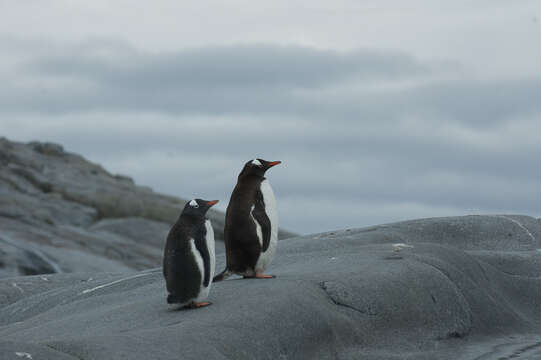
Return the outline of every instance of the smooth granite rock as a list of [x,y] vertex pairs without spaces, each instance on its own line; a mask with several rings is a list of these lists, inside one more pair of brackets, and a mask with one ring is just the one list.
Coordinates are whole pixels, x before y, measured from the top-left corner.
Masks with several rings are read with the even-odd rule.
[[[541,357],[541,334],[540,221],[526,216],[468,216],[416,220],[361,229],[350,229],[288,239],[281,242],[270,270],[278,278],[267,280],[233,279],[213,284],[209,298],[213,305],[198,310],[178,310],[167,305],[165,286],[160,269],[120,274],[103,273],[16,277],[0,280],[0,353],[7,359],[20,359],[15,353],[29,353],[34,359],[53,358],[58,352],[68,359],[436,359],[535,359]],[[217,269],[221,269],[225,261],[223,253],[217,256]]]
[[[81,271],[110,271],[119,272],[144,269],[159,266],[167,233],[185,204],[185,200],[155,193],[149,188],[135,185],[129,177],[111,174],[98,165],[90,162],[78,155],[66,152],[59,144],[33,142],[26,144],[14,142],[0,137],[0,278],[9,276]],[[217,239],[221,239],[223,235],[224,213],[210,209],[208,215],[212,221]],[[294,234],[281,231],[280,238],[293,236]]]

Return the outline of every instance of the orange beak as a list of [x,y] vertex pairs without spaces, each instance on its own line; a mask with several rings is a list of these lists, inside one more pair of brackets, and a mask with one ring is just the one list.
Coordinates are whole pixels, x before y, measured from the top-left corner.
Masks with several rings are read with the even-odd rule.
[[279,164],[282,162],[280,161],[272,161],[274,162],[269,162],[268,165],[269,168]]
[[212,200],[214,201],[209,201],[207,202],[207,206],[209,206],[209,207],[214,205],[220,201],[216,200]]

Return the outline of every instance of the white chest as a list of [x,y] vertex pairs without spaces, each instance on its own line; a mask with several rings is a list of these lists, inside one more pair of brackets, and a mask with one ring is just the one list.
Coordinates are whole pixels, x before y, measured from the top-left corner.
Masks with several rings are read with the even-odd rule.
[[195,258],[196,262],[201,274],[201,280],[200,291],[199,295],[195,301],[197,302],[205,300],[208,296],[209,291],[212,284],[212,280],[214,276],[215,270],[215,244],[214,233],[210,221],[206,219],[205,223],[206,233],[205,239],[207,247],[209,253],[210,265],[210,281],[208,286],[206,288],[204,285],[205,270],[202,256],[197,249],[195,245],[194,239],[190,239],[191,250]]
[[261,184],[260,188],[263,195],[263,199],[265,204],[265,210],[268,217],[271,223],[271,237],[277,237],[278,231],[278,218],[276,204],[276,200],[272,189],[268,180],[264,180]]
[[265,206],[265,211],[271,223],[271,230],[269,246],[265,252],[261,253],[256,265],[256,271],[264,271],[271,262],[274,256],[276,249],[278,238],[278,219],[275,196],[269,182],[265,179],[261,184],[260,188],[262,193]]
[[[215,270],[215,241],[213,229],[210,220],[206,220],[205,222],[206,232],[206,240],[207,248],[209,252],[210,262],[210,275],[211,283],[214,276]],[[209,286],[210,288],[210,283]]]

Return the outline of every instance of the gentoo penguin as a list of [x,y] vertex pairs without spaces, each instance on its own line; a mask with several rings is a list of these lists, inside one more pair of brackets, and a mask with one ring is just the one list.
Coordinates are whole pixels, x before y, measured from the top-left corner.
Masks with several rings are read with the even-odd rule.
[[214,278],[214,281],[221,281],[233,274],[241,275],[247,278],[271,278],[275,276],[262,274],[272,260],[275,253],[278,237],[278,221],[275,198],[271,187],[268,181],[264,176],[266,171],[270,168],[282,162],[278,161],[271,162],[260,159],[255,159],[247,162],[238,177],[238,181],[232,193],[226,212],[224,232],[224,237],[226,252],[226,269]]
[[195,199],[187,203],[178,219],[169,232],[165,246],[163,264],[163,274],[165,278],[168,293],[167,302],[171,304],[178,304],[182,306],[195,308],[210,305],[210,302],[203,302],[208,296],[215,270],[215,248],[214,233],[210,221],[204,217],[209,208],[218,202],[218,200],[210,201]]

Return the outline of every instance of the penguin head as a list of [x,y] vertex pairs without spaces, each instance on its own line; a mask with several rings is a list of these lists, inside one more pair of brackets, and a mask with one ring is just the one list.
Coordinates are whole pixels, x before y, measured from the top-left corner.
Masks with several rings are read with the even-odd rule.
[[247,162],[241,172],[239,177],[247,175],[253,175],[263,177],[266,171],[272,167],[281,163],[281,161],[274,161],[270,162],[262,159],[257,158]]
[[217,200],[210,201],[199,199],[194,199],[186,203],[181,215],[191,216],[197,218],[204,218],[208,210],[219,201]]

